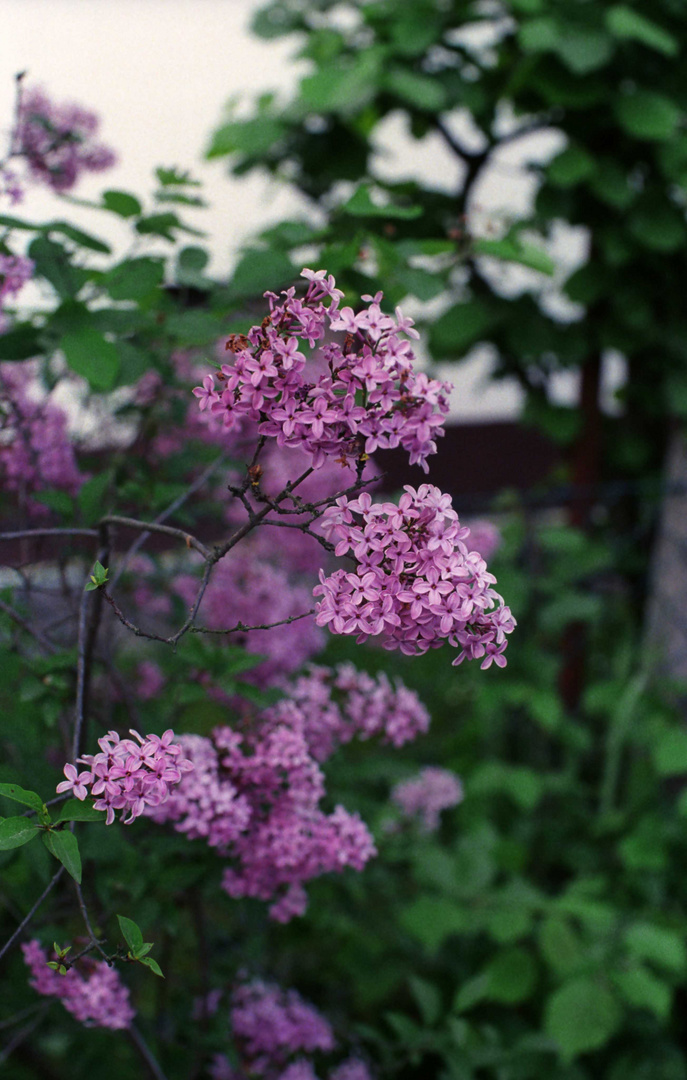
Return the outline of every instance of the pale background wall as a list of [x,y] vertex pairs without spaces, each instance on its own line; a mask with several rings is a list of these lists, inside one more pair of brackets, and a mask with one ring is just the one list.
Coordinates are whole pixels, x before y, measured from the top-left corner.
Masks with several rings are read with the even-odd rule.
[[[155,165],[179,165],[203,181],[210,209],[189,214],[192,223],[208,232],[213,259],[211,270],[218,275],[231,268],[241,245],[255,230],[288,213],[304,212],[305,206],[294,193],[263,177],[228,178],[223,162],[203,163],[202,151],[230,96],[275,88],[286,96],[301,69],[290,59],[294,42],[257,40],[248,33],[249,20],[261,0],[0,0],[0,132],[5,139],[13,109],[15,73],[27,69],[27,82],[41,83],[53,98],[74,100],[100,113],[102,139],[119,153],[119,164],[105,174],[83,178],[74,194],[93,199],[103,187],[129,189],[139,195],[150,190]],[[546,160],[562,143],[553,131],[507,147],[476,191],[472,227],[477,229],[508,220],[526,207],[535,189],[523,166],[527,160]],[[456,189],[457,166],[438,136],[419,143],[406,137],[400,115],[387,120],[379,146],[379,165],[389,177],[422,175],[439,187]],[[480,347],[458,368],[451,366],[450,377],[457,384],[453,404],[457,420],[502,419],[518,414],[520,394],[510,383],[487,386],[491,353]],[[585,257],[585,236],[568,230],[557,239],[553,253],[560,262],[562,279]],[[38,220],[65,211],[48,190],[32,187],[22,210]],[[542,276],[514,268],[501,268],[503,288],[513,292],[540,282]],[[556,282],[544,283],[548,302],[563,319],[582,315],[561,299]],[[104,234],[104,214],[94,221],[88,210],[69,209],[70,214]],[[555,392],[562,401],[575,393],[574,380],[562,379]],[[116,244],[124,237],[113,219],[107,239]],[[609,365],[610,390],[622,374]],[[460,115],[452,120],[469,135]]]

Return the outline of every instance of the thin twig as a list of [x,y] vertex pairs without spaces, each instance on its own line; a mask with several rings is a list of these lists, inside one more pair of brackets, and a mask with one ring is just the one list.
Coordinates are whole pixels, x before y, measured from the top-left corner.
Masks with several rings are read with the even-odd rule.
[[127,1030],[129,1037],[148,1067],[152,1076],[157,1080],[168,1080],[137,1027],[131,1024]]
[[175,537],[184,541],[188,547],[195,548],[205,559],[212,558],[211,551],[199,540],[191,534],[181,529],[153,522],[146,522],[131,518],[117,515],[109,515],[100,520],[103,525],[113,524],[140,530],[149,533],[158,533]]
[[74,881],[76,892],[81,913],[93,947],[97,950],[109,965],[113,962],[103,949],[98,938],[93,929],[85,902],[80,884],[76,881]]
[[246,625],[239,621],[235,626],[225,629],[213,629],[206,627],[194,626],[190,628],[190,633],[200,633],[209,634],[226,635],[238,632],[247,632],[255,630],[265,630],[295,622],[312,615],[316,612],[314,608],[305,612],[295,615],[290,616],[282,620],[270,623],[251,625]]
[[16,1048],[29,1037],[42,1021],[52,1002],[45,1002],[40,1006],[40,1010],[33,1020],[17,1033],[0,1053],[0,1066],[4,1064]]
[[[102,612],[102,595],[99,590],[94,590],[93,595],[84,589],[80,602],[78,630],[77,678],[74,728],[72,746],[72,761],[76,762],[81,753],[85,735],[85,730],[87,719],[87,703],[93,656]],[[99,532],[101,543],[97,556],[98,562],[105,563],[109,562],[109,538],[106,524],[101,522]]]
[[45,637],[41,631],[31,626],[25,618],[10,605],[0,598],[0,610],[6,614],[18,625],[33,637],[44,650],[54,653],[58,648]]
[[50,536],[82,536],[92,538],[97,538],[99,534],[96,529],[69,527],[47,527],[43,528],[39,528],[0,533],[0,541],[22,540]]
[[0,960],[20,936],[25,928],[29,923],[42,903],[51,891],[64,872],[64,867],[60,866],[51,880],[46,887],[43,892],[8,940],[0,951]]
[[[227,458],[226,452],[222,452],[196,479],[191,485],[154,519],[153,525],[160,525],[173,513],[178,509],[194,494],[203,487],[212,474]],[[137,537],[121,561],[116,573],[111,581],[111,586],[114,587],[128,564],[151,534],[150,530],[146,530]]]

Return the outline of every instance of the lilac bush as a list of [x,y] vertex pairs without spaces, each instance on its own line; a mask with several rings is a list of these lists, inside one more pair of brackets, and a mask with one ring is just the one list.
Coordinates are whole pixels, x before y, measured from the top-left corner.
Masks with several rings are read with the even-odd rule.
[[[195,312],[179,299],[192,281],[203,292],[203,249],[182,247],[175,263],[138,251],[149,234],[170,244],[189,227],[157,204],[194,205],[194,181],[173,169],[158,171],[159,189],[151,214],[128,192],[106,191],[101,208],[133,226],[136,246],[110,267],[90,264],[88,252],[110,255],[108,245],[64,221],[18,227],[11,218],[0,242],[0,306],[33,278],[53,301],[34,313],[7,309],[0,339],[0,468],[9,562],[0,597],[0,627],[21,672],[17,701],[37,703],[37,724],[16,726],[31,752],[9,747],[0,796],[22,809],[0,820],[0,848],[12,871],[23,868],[21,848],[40,837],[53,871],[0,951],[1,957],[39,922],[75,943],[50,955],[36,936],[22,946],[33,991],[60,1002],[83,1025],[124,1031],[155,1078],[165,1075],[137,1027],[123,972],[131,972],[131,990],[149,1023],[152,999],[140,980],[165,974],[127,908],[146,905],[146,885],[161,893],[171,872],[170,905],[192,909],[201,973],[192,1018],[208,1037],[193,1068],[219,1080],[370,1080],[373,1073],[358,1052],[342,1051],[329,1022],[294,991],[240,973],[238,960],[204,955],[204,903],[225,918],[262,920],[264,935],[305,914],[317,878],[361,874],[379,847],[366,813],[336,790],[337,755],[375,739],[396,752],[429,731],[431,716],[419,697],[400,678],[320,661],[330,631],[415,656],[448,643],[464,659],[501,666],[514,620],[481,553],[444,494],[431,484],[405,488],[397,502],[372,500],[381,483],[375,453],[399,448],[427,473],[448,411],[449,385],[417,370],[410,342],[420,336],[398,306],[388,315],[381,290],[343,304],[345,295],[327,269],[303,269],[300,282],[266,295],[265,318],[241,333],[211,311]],[[0,163],[0,190],[15,202],[22,186],[7,161],[60,194],[71,190],[84,172],[107,169],[115,155],[97,141],[98,118],[78,106],[60,105],[19,81],[18,109],[7,156]],[[460,801],[460,785],[441,770],[396,788],[394,801],[431,831],[443,809]],[[93,432],[77,441],[52,389],[64,380],[81,395]],[[232,970],[231,1034],[219,1035],[216,963]],[[180,979],[186,979],[183,913],[159,956]],[[25,254],[15,233],[35,232]]]

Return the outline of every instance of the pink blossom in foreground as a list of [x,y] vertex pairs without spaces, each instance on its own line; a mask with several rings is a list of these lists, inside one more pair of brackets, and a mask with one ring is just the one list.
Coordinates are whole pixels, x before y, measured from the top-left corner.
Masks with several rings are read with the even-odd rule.
[[277,714],[266,714],[250,733],[244,736],[227,727],[215,729],[211,738],[195,735],[181,736],[180,742],[195,767],[163,803],[146,809],[146,815],[161,823],[169,821],[191,838],[201,838],[232,861],[223,874],[222,886],[233,898],[250,897],[272,902],[268,914],[281,923],[303,913],[308,902],[302,883],[326,873],[340,872],[349,867],[359,871],[376,852],[370,833],[357,814],[352,814],[339,805],[328,815],[318,807],[324,793],[324,776],[309,749],[299,711],[292,705],[290,712],[282,707]]
[[227,727],[216,728],[210,737],[183,735],[178,739],[194,766],[162,804],[148,808],[145,813],[159,823],[169,822],[191,839],[200,838],[231,861],[223,877],[223,887],[233,897],[249,896],[272,902],[269,912],[273,919],[283,922],[303,913],[308,903],[303,883],[324,873],[339,872],[348,867],[359,871],[376,852],[372,839],[362,819],[339,806],[327,815],[319,807],[325,788],[320,764],[339,746],[357,736],[364,739],[376,736],[398,747],[428,729],[429,717],[418,698],[399,681],[393,685],[384,674],[373,677],[343,663],[333,670],[314,666],[288,688],[288,695],[253,719],[246,734]]
[[425,831],[432,832],[438,828],[441,812],[459,804],[463,799],[463,787],[458,775],[448,770],[436,767],[425,767],[417,776],[397,784],[392,791],[392,799],[401,810],[405,816],[418,819]]
[[129,824],[150,807],[157,807],[168,799],[173,788],[181,781],[183,774],[193,769],[192,761],[182,756],[182,746],[174,740],[174,733],[170,728],[160,737],[149,734],[145,739],[138,733],[131,729],[134,739],[123,739],[113,730],[99,740],[100,754],[81,756],[77,762],[88,767],[79,774],[73,764],[64,765],[65,780],[58,784],[56,789],[59,794],[69,792],[82,802],[87,796],[95,796],[94,809],[106,811],[106,824],[112,824],[117,810],[125,824]]
[[[381,313],[382,294],[362,298],[368,305],[356,315],[351,308],[338,309],[343,295],[327,272],[304,270],[302,274],[309,282],[304,299],[298,299],[292,287],[278,296],[266,292],[271,312],[262,325],[253,327],[246,336],[230,339],[227,345],[233,359],[193,390],[201,410],[220,416],[229,429],[245,421],[258,424],[259,433],[275,438],[278,447],[300,447],[317,469],[329,458],[361,460],[379,448],[403,447],[409,454],[411,464],[418,463],[427,471],[426,458],[436,451],[436,436],[443,434],[443,417],[448,411],[449,385],[414,372],[412,351],[406,337],[418,337],[410,319]],[[308,361],[307,347],[317,351]]]
[[373,503],[367,492],[352,500],[342,497],[324,511],[321,530],[335,545],[336,556],[352,555],[356,563],[352,570],[339,569],[327,577],[322,570],[314,595],[321,597],[316,609],[316,622],[339,634],[356,634],[358,643],[379,635],[386,649],[400,648],[407,655],[417,655],[447,643],[461,650],[453,665],[460,664],[465,659],[482,659],[481,668],[505,665],[506,636],[515,628],[515,620],[502,598],[491,586],[496,583],[483,558],[466,544],[470,529],[461,527],[450,498],[433,485],[423,484],[417,490],[407,485],[398,503]]
[[12,153],[26,159],[31,177],[47,184],[56,191],[62,192],[73,188],[81,174],[88,171],[99,172],[111,167],[116,162],[116,156],[111,149],[95,141],[99,121],[96,115],[75,104],[53,102],[39,87],[25,89],[21,99],[17,123],[13,137]]
[[47,966],[49,956],[35,939],[21,946],[25,961],[31,972],[30,984],[38,993],[59,998],[66,1009],[87,1027],[102,1027],[116,1030],[125,1029],[131,1025],[135,1012],[129,1001],[129,990],[120,981],[118,973],[105,962],[85,957],[63,975]]

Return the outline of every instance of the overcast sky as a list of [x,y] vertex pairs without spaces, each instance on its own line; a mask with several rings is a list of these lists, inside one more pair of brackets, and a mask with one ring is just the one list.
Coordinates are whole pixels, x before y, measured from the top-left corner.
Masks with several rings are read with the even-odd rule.
[[[150,192],[152,172],[157,165],[178,165],[203,180],[210,210],[198,211],[194,224],[208,231],[215,275],[229,270],[242,243],[270,221],[303,209],[297,197],[279,184],[253,175],[239,180],[228,177],[225,162],[204,163],[202,153],[229,97],[276,89],[286,96],[302,70],[293,61],[294,41],[263,41],[249,35],[250,16],[261,4],[256,0],[0,0],[0,130],[5,138],[12,117],[15,73],[27,70],[27,83],[40,83],[54,99],[77,101],[102,117],[101,139],[117,151],[120,163],[105,174],[83,178],[74,194],[94,199],[104,187],[128,189],[139,195]],[[417,175],[431,177],[433,184],[455,190],[458,168],[438,136],[419,143],[406,139],[400,118],[390,118],[383,128],[379,164],[390,176]],[[477,218],[498,222],[525,209],[533,186],[521,169],[523,146],[510,146],[476,193]],[[477,357],[462,367],[454,408],[467,419],[501,418],[517,411],[519,398],[515,389],[504,384],[485,386],[488,360]],[[65,213],[47,189],[31,187],[23,211],[38,219]],[[70,208],[70,215],[103,234],[107,216]],[[574,263],[581,250],[566,240],[561,255]],[[550,156],[552,144],[540,138],[533,151]],[[109,240],[116,243],[118,222],[111,219]]]

